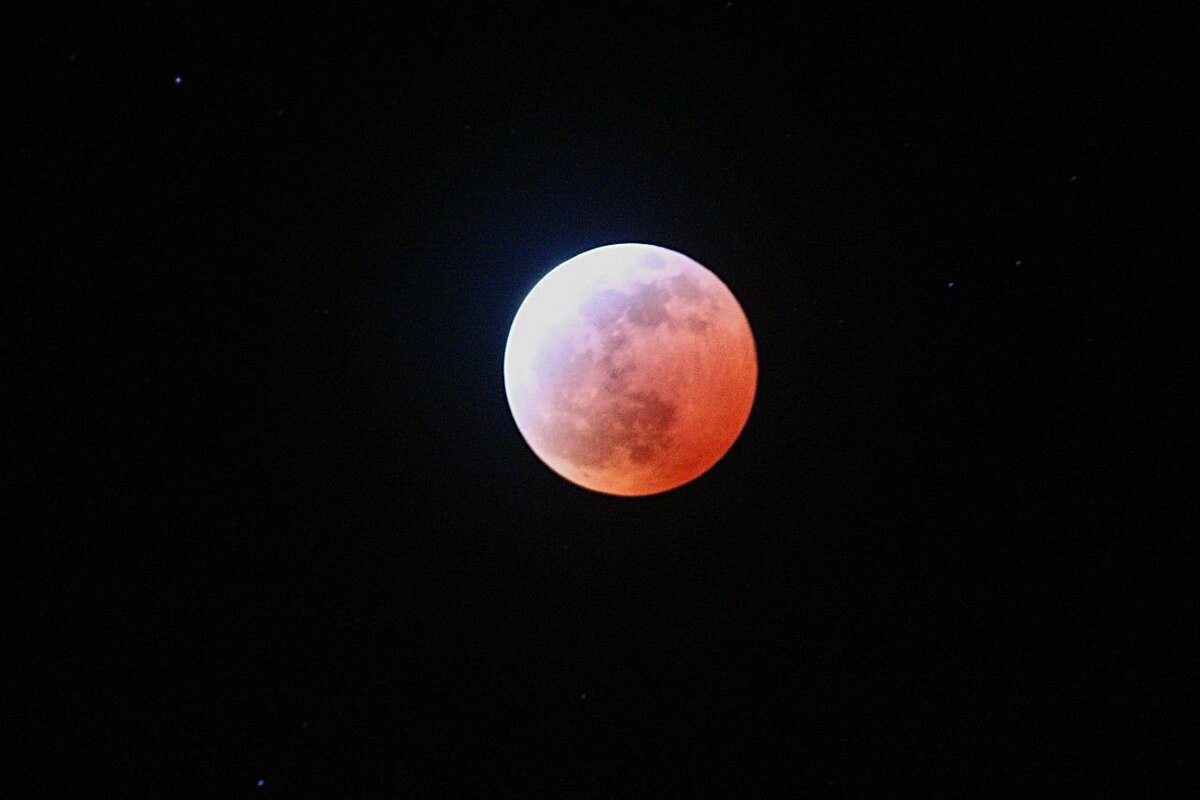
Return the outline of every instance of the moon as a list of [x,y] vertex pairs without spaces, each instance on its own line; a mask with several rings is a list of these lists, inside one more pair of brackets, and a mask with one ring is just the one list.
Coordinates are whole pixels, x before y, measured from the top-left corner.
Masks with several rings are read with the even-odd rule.
[[748,421],[757,386],[757,357],[753,335],[744,311],[726,285],[705,267],[679,252],[648,244],[624,243],[591,249],[557,266],[537,283],[516,312],[503,358],[506,394],[517,428],[538,458],[561,477],[590,490],[618,496],[652,495],[674,489],[705,474],[729,451]]

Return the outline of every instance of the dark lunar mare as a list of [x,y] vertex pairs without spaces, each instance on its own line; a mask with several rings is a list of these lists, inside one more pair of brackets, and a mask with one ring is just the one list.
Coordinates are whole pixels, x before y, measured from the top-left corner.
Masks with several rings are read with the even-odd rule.
[[[581,315],[602,337],[602,349],[599,358],[591,352],[576,353],[571,337],[549,336],[537,357],[537,371],[544,387],[552,391],[549,405],[557,416],[544,428],[543,441],[549,452],[584,467],[603,467],[624,451],[634,463],[647,463],[671,446],[670,431],[678,416],[677,406],[654,392],[634,389],[631,377],[638,367],[634,364],[621,365],[619,357],[629,342],[628,326],[651,327],[679,324],[667,308],[667,302],[677,295],[692,299],[704,297],[694,280],[682,275],[666,280],[642,282],[632,294],[608,289],[597,294],[581,306]],[[599,370],[604,376],[601,390],[604,400],[596,407],[582,408],[573,393]],[[693,315],[683,319],[689,330],[700,331],[707,323]],[[576,428],[575,419],[589,418],[588,428]]]

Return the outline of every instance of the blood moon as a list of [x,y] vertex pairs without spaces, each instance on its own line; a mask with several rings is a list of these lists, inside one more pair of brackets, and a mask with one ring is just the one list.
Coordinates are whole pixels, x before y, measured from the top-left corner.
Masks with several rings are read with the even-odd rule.
[[731,291],[708,269],[680,253],[654,245],[627,243],[594,248],[559,265],[538,282],[517,311],[508,339],[504,362],[505,391],[518,429],[537,456],[561,477],[588,489],[620,496],[650,495],[673,489],[704,474],[727,453],[746,425],[758,384],[756,348],[748,320]]

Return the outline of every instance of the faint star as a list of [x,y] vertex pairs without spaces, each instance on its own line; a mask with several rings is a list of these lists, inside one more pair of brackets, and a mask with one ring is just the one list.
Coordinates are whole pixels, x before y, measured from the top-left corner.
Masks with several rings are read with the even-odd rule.
[[182,82],[182,77],[180,76],[175,76],[173,83],[176,85],[180,85]]
[[1079,176],[1075,175],[1071,175],[1069,179],[1070,182],[1076,182]]

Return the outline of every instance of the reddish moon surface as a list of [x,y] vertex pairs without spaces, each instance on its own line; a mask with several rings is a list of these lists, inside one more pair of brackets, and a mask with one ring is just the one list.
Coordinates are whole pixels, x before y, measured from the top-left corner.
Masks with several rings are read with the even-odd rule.
[[647,244],[615,244],[587,251],[554,268],[534,287],[517,312],[506,347],[504,369],[506,393],[517,427],[536,455],[557,474],[590,490],[621,496],[651,495],[675,488],[703,475],[727,453],[747,423],[757,387],[757,359],[753,336],[745,314],[730,290],[708,269],[680,253]]

